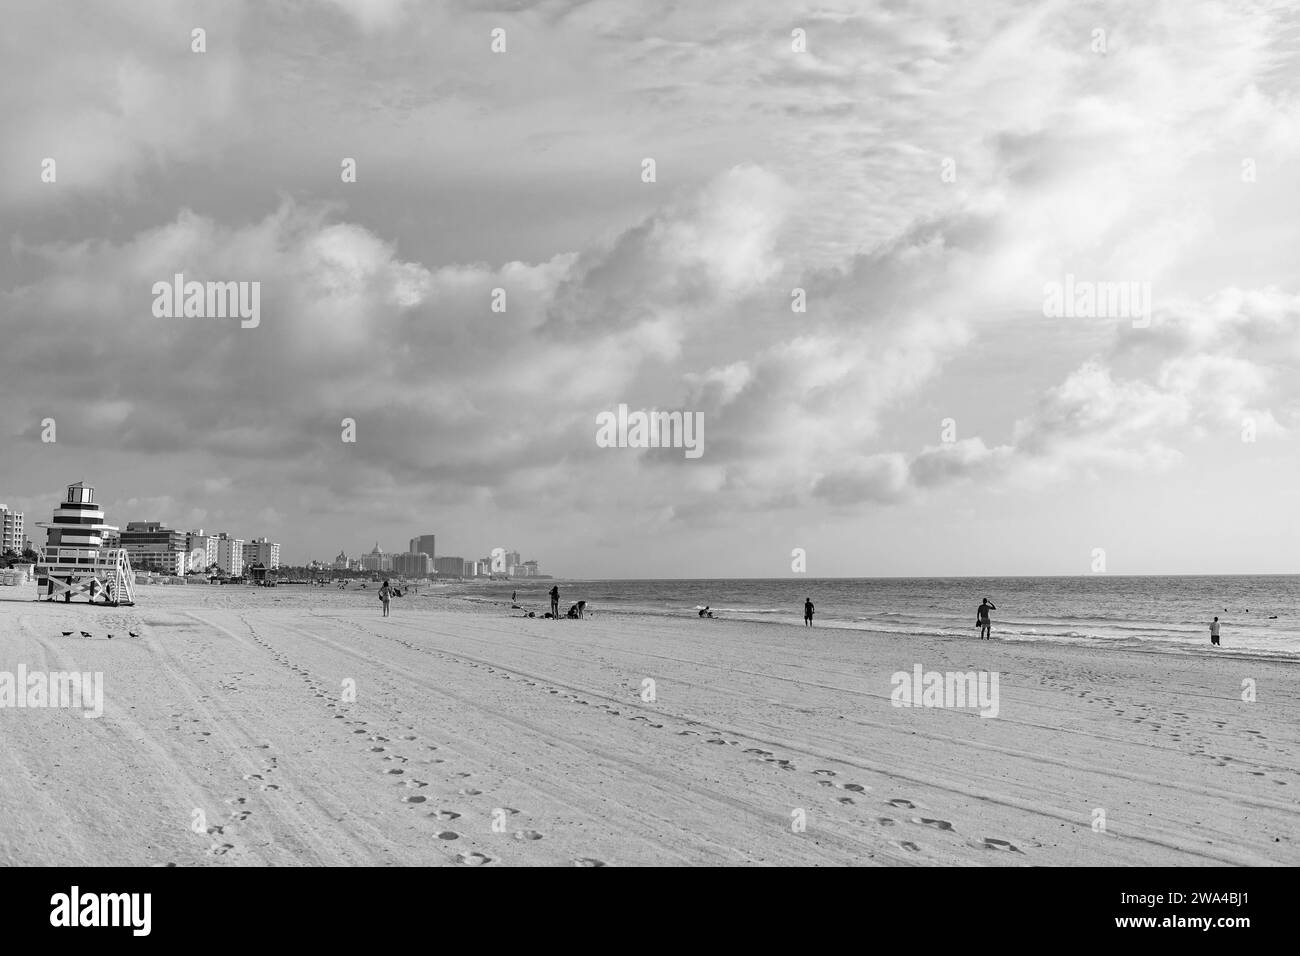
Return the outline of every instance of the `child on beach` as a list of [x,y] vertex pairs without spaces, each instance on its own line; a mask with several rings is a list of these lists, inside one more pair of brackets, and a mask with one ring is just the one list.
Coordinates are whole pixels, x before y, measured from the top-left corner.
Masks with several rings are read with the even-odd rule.
[[378,595],[383,607],[383,617],[390,617],[390,603],[391,591],[388,580],[385,580],[379,590]]

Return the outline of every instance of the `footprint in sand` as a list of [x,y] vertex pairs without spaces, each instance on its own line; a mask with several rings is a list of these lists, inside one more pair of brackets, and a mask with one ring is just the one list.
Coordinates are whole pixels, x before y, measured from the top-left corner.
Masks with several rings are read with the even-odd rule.
[[910,821],[915,824],[927,826],[937,829],[950,831],[953,830],[953,825],[949,822],[944,820],[927,818],[913,817]]
[[401,802],[412,804],[417,804],[425,802],[427,798],[419,794],[415,795],[409,795],[401,797]]
[[836,799],[838,800],[836,801],[844,805],[853,805],[855,801],[850,797],[841,797]]
[[413,779],[408,779],[404,781],[401,781],[399,785],[414,789],[421,789],[428,786],[429,783]]
[[894,826],[896,822],[892,818],[880,817],[876,819],[877,824],[886,827]]
[[517,830],[513,835],[515,839],[520,840],[535,841],[543,838],[543,834],[534,830]]
[[492,863],[492,859],[481,853],[475,852],[460,853],[456,859],[457,864],[468,866],[480,866]]
[[744,753],[752,754],[765,757],[769,756],[773,756],[772,752],[757,748],[749,748],[744,751]]
[[465,788],[458,791],[459,795],[470,796],[477,796],[482,794],[482,791],[472,788]]
[[268,791],[276,791],[281,790],[279,786],[272,784],[265,784],[260,789],[265,792]]
[[908,809],[915,809],[915,804],[908,800],[900,798],[888,800],[888,804],[897,808]]
[[1008,841],[985,837],[984,842],[985,848],[1010,852],[1021,853],[1022,851]]
[[244,805],[247,801],[247,798],[241,797],[232,797],[225,800],[226,803],[236,806]]
[[819,786],[826,787],[834,787],[835,785],[834,781],[824,780],[820,780],[816,782]]
[[261,780],[263,779],[262,775],[258,774],[246,774],[241,778],[246,781],[255,780]]
[[378,753],[385,752],[387,748],[380,746],[374,746],[376,747],[369,748],[369,752]]
[[404,770],[400,768],[392,768],[382,772],[385,775],[399,775],[404,774]]
[[593,858],[577,858],[572,861],[572,865],[576,867],[602,867],[607,865],[603,861]]
[[224,843],[218,844],[214,843],[208,852],[212,855],[217,856],[224,855],[234,848],[234,844]]
[[429,816],[442,822],[449,822],[459,818],[462,815],[457,812],[445,810],[430,812]]
[[836,785],[847,791],[858,793],[864,793],[868,788],[863,785],[861,785],[854,783],[845,783]]
[[819,769],[812,771],[812,774],[825,777],[832,777],[838,775],[835,771],[827,769]]
[[920,848],[918,845],[909,841],[902,841],[896,844],[899,848],[907,850],[911,852],[919,852]]

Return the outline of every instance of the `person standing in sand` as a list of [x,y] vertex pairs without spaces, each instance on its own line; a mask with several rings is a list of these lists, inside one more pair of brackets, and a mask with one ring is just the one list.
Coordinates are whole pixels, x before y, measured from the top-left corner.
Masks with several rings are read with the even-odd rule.
[[553,585],[549,593],[551,604],[551,611],[553,618],[558,618],[558,610],[560,597],[560,593],[557,585]]
[[991,603],[986,596],[977,609],[977,622],[976,626],[980,629],[980,640],[987,639],[991,640],[991,621],[989,611],[996,610],[996,606]]
[[1211,642],[1212,646],[1220,646],[1220,625],[1219,618],[1215,616],[1210,626]]
[[379,590],[378,595],[382,603],[383,611],[383,617],[390,617],[390,607],[391,591],[389,583],[386,579]]
[[814,606],[810,598],[806,598],[804,608],[805,627],[812,627],[813,625]]

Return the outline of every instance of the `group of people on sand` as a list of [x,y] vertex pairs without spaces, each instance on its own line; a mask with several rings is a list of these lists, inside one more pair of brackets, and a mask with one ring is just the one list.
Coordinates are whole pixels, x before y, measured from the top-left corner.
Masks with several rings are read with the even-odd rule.
[[[560,619],[561,615],[559,610],[560,596],[558,585],[553,585],[548,594],[550,601],[550,611],[541,615],[545,619]],[[587,600],[579,600],[570,607],[564,617],[571,619],[585,619]],[[511,601],[512,609],[524,610],[518,603],[518,591],[512,591]],[[536,617],[536,612],[528,611],[527,617]]]

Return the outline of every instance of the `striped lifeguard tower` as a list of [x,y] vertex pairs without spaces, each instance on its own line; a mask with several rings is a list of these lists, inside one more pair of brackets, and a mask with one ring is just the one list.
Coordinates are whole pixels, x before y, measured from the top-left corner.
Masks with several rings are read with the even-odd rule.
[[39,599],[53,600],[61,594],[66,603],[76,594],[87,593],[91,602],[99,598],[109,606],[133,605],[133,573],[125,549],[103,549],[103,532],[118,530],[104,523],[104,514],[94,502],[94,489],[79,482],[68,486],[66,498],[55,510],[52,522],[37,524],[47,529],[47,543],[41,550],[36,570]]

